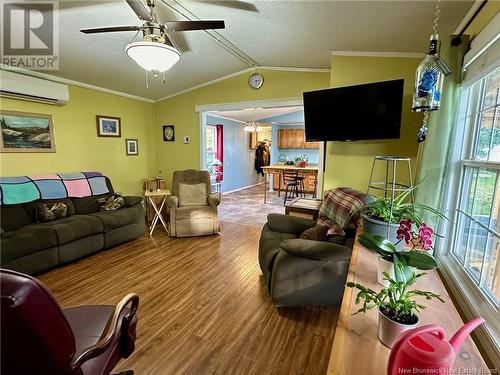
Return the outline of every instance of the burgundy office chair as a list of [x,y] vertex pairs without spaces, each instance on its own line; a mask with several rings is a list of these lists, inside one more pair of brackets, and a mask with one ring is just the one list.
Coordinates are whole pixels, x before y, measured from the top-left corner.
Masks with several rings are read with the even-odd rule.
[[[103,305],[83,306],[65,309],[61,309],[57,302],[43,284],[36,279],[27,275],[6,269],[0,269],[1,303],[1,373],[5,375],[23,374],[80,375],[103,375],[109,373],[121,358],[127,358],[135,349],[136,328],[137,320],[136,314],[140,297],[132,293],[123,298],[117,306]],[[127,370],[126,374],[134,374]]]

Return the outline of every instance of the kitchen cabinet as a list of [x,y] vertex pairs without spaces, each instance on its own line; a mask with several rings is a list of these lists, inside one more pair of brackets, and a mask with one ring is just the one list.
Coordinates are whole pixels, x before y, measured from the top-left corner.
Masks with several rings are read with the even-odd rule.
[[255,150],[259,141],[265,141],[263,140],[271,141],[272,133],[271,127],[269,126],[263,126],[263,130],[259,132],[251,132],[249,137],[250,139],[250,149]]
[[305,130],[302,128],[294,128],[290,129],[278,129],[278,149],[319,149],[319,142],[306,142],[305,137]]

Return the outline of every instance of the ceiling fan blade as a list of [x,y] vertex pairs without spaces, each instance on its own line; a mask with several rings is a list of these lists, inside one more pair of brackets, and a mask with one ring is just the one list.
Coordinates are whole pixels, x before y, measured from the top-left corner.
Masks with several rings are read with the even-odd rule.
[[258,10],[255,6],[255,5],[249,2],[236,0],[193,0],[201,3],[205,3],[209,5],[219,6],[223,7],[236,9],[245,11],[258,12]]
[[178,33],[174,36],[173,37],[172,33],[168,33],[168,38],[172,43],[174,47],[178,49],[181,53],[184,53],[190,51],[189,45],[188,44],[184,36],[182,33]]
[[212,20],[210,21],[165,21],[165,27],[170,31],[187,31],[194,30],[215,29],[224,29],[225,27],[224,21],[218,20]]
[[140,0],[126,0],[127,4],[129,5],[140,20],[147,21],[153,21],[153,19],[150,13]]
[[105,27],[101,28],[83,29],[79,31],[86,34],[102,33],[111,32],[135,31],[138,31],[142,29],[141,27],[137,26],[119,26],[115,27]]

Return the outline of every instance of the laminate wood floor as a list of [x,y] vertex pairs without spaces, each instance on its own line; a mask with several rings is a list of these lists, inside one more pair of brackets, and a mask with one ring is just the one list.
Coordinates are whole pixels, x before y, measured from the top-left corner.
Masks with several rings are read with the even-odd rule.
[[161,230],[156,230],[152,238],[146,236],[47,273],[39,277],[52,292],[63,307],[85,304],[115,304],[130,291],[140,295],[138,333],[135,351],[131,357],[122,361],[116,370],[134,369],[136,375],[155,374],[324,374],[327,368],[338,312],[336,307],[275,308],[266,291],[264,280],[258,265],[258,241],[261,228],[223,222],[221,235],[170,240]]

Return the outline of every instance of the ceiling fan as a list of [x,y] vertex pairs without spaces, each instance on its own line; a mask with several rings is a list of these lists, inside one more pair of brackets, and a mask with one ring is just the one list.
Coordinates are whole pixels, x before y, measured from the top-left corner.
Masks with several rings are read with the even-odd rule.
[[159,22],[154,11],[155,4],[154,0],[147,0],[148,10],[140,0],[126,0],[127,4],[129,5],[140,20],[145,22],[142,26],[122,26],[108,27],[85,29],[79,30],[83,33],[88,34],[130,31],[142,32],[144,40],[130,43],[125,48],[126,53],[130,57],[139,65],[147,71],[151,71],[156,78],[159,73],[164,73],[180,60],[181,51],[172,34],[174,32],[211,29],[225,29],[224,21],[220,20],[198,21],[169,21]]

